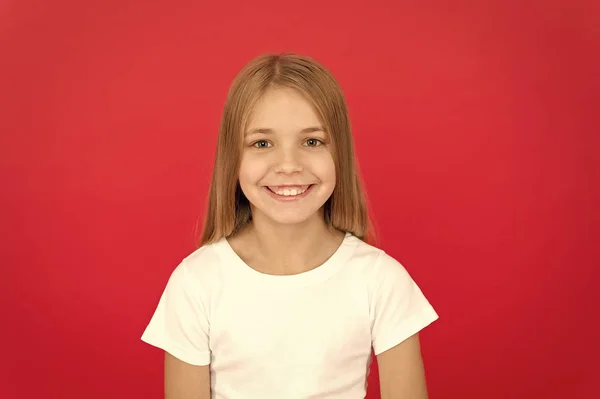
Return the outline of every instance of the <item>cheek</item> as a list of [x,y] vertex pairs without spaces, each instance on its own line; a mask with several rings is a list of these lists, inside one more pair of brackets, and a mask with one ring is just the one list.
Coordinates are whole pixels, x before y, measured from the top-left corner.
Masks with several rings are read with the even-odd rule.
[[241,162],[240,166],[239,175],[240,185],[253,184],[257,182],[264,176],[265,172],[265,167],[263,162],[258,162],[251,157],[247,156],[243,156]]
[[336,176],[335,169],[335,163],[330,153],[324,153],[323,156],[318,157],[315,161],[313,165],[315,173],[318,174],[320,179],[325,183],[335,183]]

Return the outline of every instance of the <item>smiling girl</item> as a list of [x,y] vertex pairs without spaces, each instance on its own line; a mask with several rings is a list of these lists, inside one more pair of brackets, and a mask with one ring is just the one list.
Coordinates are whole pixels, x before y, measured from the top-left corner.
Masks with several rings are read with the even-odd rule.
[[367,243],[369,223],[363,191],[355,163],[350,124],[343,94],[333,75],[322,65],[309,57],[292,54],[263,55],[248,63],[234,80],[224,108],[203,234],[199,248],[180,262],[171,275],[154,314],[141,339],[165,351],[165,394],[169,399],[208,398],[228,399],[365,398],[366,381],[372,353],[378,357],[382,398],[422,399],[428,398],[418,333],[439,317],[405,268],[387,253]]

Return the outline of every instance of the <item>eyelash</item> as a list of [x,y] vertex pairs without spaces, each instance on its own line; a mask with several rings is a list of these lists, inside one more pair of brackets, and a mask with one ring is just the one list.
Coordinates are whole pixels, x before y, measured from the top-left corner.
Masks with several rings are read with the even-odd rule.
[[[309,138],[304,142],[312,141],[310,140],[314,140],[318,143],[317,145],[309,146],[307,147],[315,148],[319,147],[325,144],[324,141],[316,138]],[[251,144],[251,146],[256,148],[259,149],[270,148],[268,147],[258,147],[257,144],[260,143],[268,143],[268,141],[266,140],[258,140]]]

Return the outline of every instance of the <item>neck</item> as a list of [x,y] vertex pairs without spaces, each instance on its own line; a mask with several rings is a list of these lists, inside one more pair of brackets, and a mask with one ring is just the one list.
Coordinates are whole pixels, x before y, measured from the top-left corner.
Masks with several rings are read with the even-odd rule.
[[336,248],[344,235],[332,227],[326,224],[322,214],[318,214],[301,224],[283,225],[273,223],[260,217],[254,218],[247,229],[247,233],[258,255],[265,264],[272,265],[271,268],[277,268],[272,272],[285,274],[300,273],[311,269],[311,264],[316,263],[314,267],[318,265],[323,254],[330,252],[332,248]]

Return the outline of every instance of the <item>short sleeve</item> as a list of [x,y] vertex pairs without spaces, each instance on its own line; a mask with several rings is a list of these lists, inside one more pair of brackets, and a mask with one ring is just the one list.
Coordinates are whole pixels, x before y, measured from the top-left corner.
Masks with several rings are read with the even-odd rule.
[[376,355],[394,347],[438,319],[438,315],[415,282],[404,267],[397,261],[382,251],[374,268],[373,283],[371,287],[371,304],[370,308],[372,344]]
[[157,308],[141,338],[144,342],[164,350],[180,360],[193,365],[203,366],[210,364],[209,333],[209,324],[205,304],[202,298],[202,292],[197,288],[191,288],[199,285],[191,281],[186,270],[187,265],[184,260],[172,273],[159,301]]

